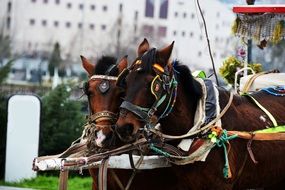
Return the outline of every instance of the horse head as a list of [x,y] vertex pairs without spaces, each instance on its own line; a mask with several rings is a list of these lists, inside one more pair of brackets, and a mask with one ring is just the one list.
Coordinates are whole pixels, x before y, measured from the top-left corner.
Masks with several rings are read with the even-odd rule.
[[113,132],[113,126],[116,122],[120,104],[122,103],[122,98],[124,94],[124,90],[116,85],[117,75],[127,67],[127,57],[122,58],[116,65],[116,59],[112,57],[104,56],[98,61],[95,65],[90,63],[85,57],[81,56],[82,65],[89,77],[88,81],[84,83],[84,93],[87,95],[89,104],[90,111],[89,122],[92,126],[88,136],[88,147],[92,146],[103,147],[110,146],[112,142]]
[[172,67],[169,60],[173,49],[174,42],[162,49],[158,50],[149,47],[149,42],[145,39],[139,46],[137,52],[138,56],[128,70],[128,74],[119,77],[118,82],[119,86],[123,84],[126,91],[124,100],[120,107],[121,109],[119,118],[117,122],[116,131],[121,140],[129,142],[135,139],[139,130],[143,128],[146,124],[155,123],[161,117],[167,115],[174,100],[176,86]]

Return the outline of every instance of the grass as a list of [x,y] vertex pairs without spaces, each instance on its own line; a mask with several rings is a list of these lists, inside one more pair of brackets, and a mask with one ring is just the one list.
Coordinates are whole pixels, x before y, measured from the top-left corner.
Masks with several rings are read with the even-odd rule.
[[[37,177],[32,179],[26,179],[22,181],[18,182],[9,183],[2,181],[0,181],[0,185],[9,186],[20,187],[31,188],[39,190],[57,190],[58,188],[58,184],[59,178],[54,176],[45,176],[41,175]],[[91,188],[92,181],[91,177],[70,177],[68,180],[68,190],[90,190]]]

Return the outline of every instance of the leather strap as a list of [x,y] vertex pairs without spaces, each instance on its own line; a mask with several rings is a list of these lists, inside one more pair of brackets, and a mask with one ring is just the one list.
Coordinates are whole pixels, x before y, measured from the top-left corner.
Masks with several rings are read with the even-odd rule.
[[100,166],[99,165],[99,169],[98,173],[99,171],[98,178],[98,184],[99,190],[107,190],[107,171],[109,158],[104,158],[106,159],[103,159]]
[[149,116],[148,115],[148,111],[150,110],[149,108],[145,108],[135,105],[130,102],[126,101],[125,101],[121,104],[120,108],[123,108],[131,112],[140,118],[144,120],[147,120]]

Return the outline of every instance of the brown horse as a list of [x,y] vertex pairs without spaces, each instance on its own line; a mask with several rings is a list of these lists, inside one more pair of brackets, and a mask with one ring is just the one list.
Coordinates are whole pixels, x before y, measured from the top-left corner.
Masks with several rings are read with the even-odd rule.
[[[122,89],[116,86],[116,79],[118,75],[121,71],[127,67],[127,61],[125,56],[116,66],[116,58],[108,56],[103,56],[95,65],[90,63],[87,59],[81,56],[82,61],[82,65],[89,77],[88,81],[84,86],[84,92],[88,98],[89,107],[90,111],[89,122],[94,123],[95,127],[90,129],[87,133],[88,144],[87,144],[89,151],[101,151],[99,149],[107,146],[111,146],[112,127],[116,121],[119,110],[119,106],[122,101],[123,93]],[[97,184],[98,173],[98,169],[90,169],[89,171],[93,179],[92,190],[98,189]],[[108,187],[115,190],[117,186],[108,174]]]
[[[136,138],[138,132],[147,124],[159,119],[162,133],[170,135],[179,135],[186,134],[192,127],[194,123],[194,115],[199,100],[203,94],[201,83],[197,82],[192,76],[190,70],[184,65],[179,64],[175,66],[171,64],[170,58],[174,43],[160,50],[150,49],[146,38],[138,48],[139,57],[134,61],[130,72],[124,80],[126,92],[125,99],[121,106],[121,112],[117,122],[116,131],[118,135],[122,140],[130,142]],[[283,159],[285,155],[285,141],[252,141],[239,138],[236,138],[229,141],[228,149],[228,159],[232,177],[228,179],[223,178],[223,169],[225,161],[223,149],[216,146],[211,150],[205,162],[194,162],[196,163],[180,166],[173,166],[173,173],[179,180],[179,184],[183,186],[181,189],[190,189],[207,190],[260,188],[271,189],[285,189],[281,184],[285,178],[285,163]],[[258,106],[248,97],[244,96],[234,95],[233,100],[228,110],[221,119],[223,129],[239,131],[253,131],[265,128],[272,125],[270,120]],[[285,98],[270,95],[263,91],[259,91],[251,95],[270,112],[275,118],[279,125],[285,125]],[[219,104],[222,110],[229,101],[230,92],[218,87],[219,97]],[[251,148],[253,156],[249,156],[249,152],[247,148],[248,142],[251,142]],[[171,87],[173,78],[178,82],[177,86]],[[165,101],[160,101],[163,96]],[[254,157],[257,163],[253,163]],[[177,145],[177,141],[173,143]]]
[[[119,146],[118,141],[114,141],[112,127],[116,121],[116,116],[119,111],[119,107],[122,102],[124,93],[121,88],[117,87],[115,78],[127,65],[127,60],[125,56],[115,68],[115,59],[111,57],[104,57],[99,60],[96,65],[91,64],[87,59],[81,56],[83,66],[89,76],[89,79],[84,88],[84,92],[88,97],[89,105],[92,116],[88,117],[92,120],[89,122],[94,122],[96,127],[88,134],[88,146],[91,150],[100,151],[101,147],[103,150],[115,146]],[[173,178],[171,168],[167,168],[163,169],[156,169],[144,171],[138,171],[130,186],[130,189],[140,190],[149,189],[176,189],[177,179]],[[127,186],[128,183],[133,171],[131,170],[121,170],[117,169],[113,170],[117,175],[123,186]],[[97,183],[98,173],[98,169],[90,169],[89,171],[93,179],[93,183],[92,190],[98,189]],[[120,190],[120,188],[114,180],[113,176],[108,174],[108,183],[107,185],[108,189],[116,189]],[[107,86],[108,89],[102,88]],[[104,84],[107,82],[108,80],[108,84]],[[144,181],[146,177],[147,181]],[[104,113],[106,114],[99,114]],[[103,116],[105,117],[98,117]]]

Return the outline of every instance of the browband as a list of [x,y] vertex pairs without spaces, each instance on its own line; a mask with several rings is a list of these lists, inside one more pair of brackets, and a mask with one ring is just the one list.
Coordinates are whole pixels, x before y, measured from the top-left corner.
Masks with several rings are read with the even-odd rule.
[[89,80],[103,79],[108,80],[117,80],[118,77],[103,75],[95,75],[91,76]]

